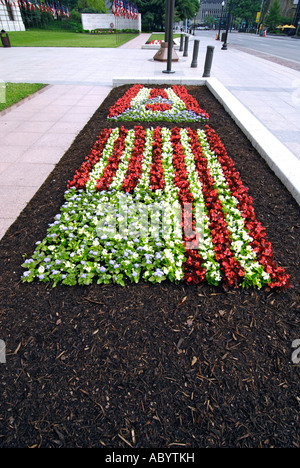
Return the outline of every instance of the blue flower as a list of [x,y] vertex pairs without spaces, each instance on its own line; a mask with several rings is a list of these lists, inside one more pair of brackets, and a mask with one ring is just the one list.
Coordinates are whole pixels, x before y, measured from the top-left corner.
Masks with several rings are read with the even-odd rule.
[[162,277],[164,274],[159,268],[153,273],[153,276]]

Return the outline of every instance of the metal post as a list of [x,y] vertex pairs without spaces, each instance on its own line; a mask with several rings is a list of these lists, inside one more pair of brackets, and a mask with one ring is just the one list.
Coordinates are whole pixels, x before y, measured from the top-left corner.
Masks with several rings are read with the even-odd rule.
[[168,38],[168,45],[167,66],[167,70],[164,70],[163,73],[173,73],[175,72],[171,70],[172,61],[173,45],[173,30],[174,16],[175,4],[175,0],[167,0],[169,4],[169,18],[168,25],[169,23]]
[[225,40],[221,49],[222,50],[227,50],[227,43],[228,37],[229,27],[231,20],[232,4],[232,0],[230,0],[228,16],[227,21],[226,32],[225,36]]
[[210,77],[210,75],[212,64],[213,56],[215,47],[213,46],[207,46],[207,52],[206,57],[204,70],[203,77]]
[[191,65],[191,68],[197,68],[198,64],[197,58],[198,59],[199,46],[200,40],[195,40],[194,42],[193,57]]
[[165,28],[165,40],[166,44],[168,42],[169,26],[169,21],[170,9],[170,5],[169,0],[166,0],[166,11]]
[[293,22],[293,25],[297,28],[297,32],[298,30],[300,19],[300,1],[298,0],[298,4],[296,10]]
[[188,50],[189,40],[189,36],[186,35],[185,37],[184,50],[183,56],[186,57],[188,56]]
[[221,26],[222,21],[223,17],[223,12],[225,4],[225,1],[223,1],[222,4],[221,17],[219,27],[218,37],[217,40],[220,40]]
[[183,52],[181,51],[183,51],[184,41],[184,34],[181,34],[180,39],[180,46],[179,51]]

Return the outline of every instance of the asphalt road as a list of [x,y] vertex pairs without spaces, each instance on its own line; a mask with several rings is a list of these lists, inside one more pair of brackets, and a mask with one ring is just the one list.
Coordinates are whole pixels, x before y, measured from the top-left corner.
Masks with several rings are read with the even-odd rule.
[[[271,56],[294,62],[300,65],[300,39],[295,39],[287,37],[275,37],[271,36],[261,37],[257,35],[242,33],[232,32],[228,34],[228,44],[231,45],[246,48],[250,50],[267,54]],[[202,31],[196,30],[196,36],[216,37],[217,31]]]

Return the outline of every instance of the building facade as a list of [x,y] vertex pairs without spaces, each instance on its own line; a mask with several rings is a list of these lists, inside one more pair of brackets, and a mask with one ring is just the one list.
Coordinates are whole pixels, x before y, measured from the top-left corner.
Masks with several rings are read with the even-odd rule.
[[2,0],[0,3],[0,30],[3,30],[7,32],[14,31],[25,31],[25,27],[22,18],[19,6],[17,1],[11,0]]
[[[207,17],[213,17],[217,19],[220,19],[222,11],[222,0],[201,0],[201,7],[199,12],[196,18],[197,23],[203,23]],[[281,16],[287,17],[294,18],[298,6],[298,13],[299,11],[299,4],[300,0],[279,0],[281,7]]]
[[222,0],[202,0],[200,10],[196,18],[196,22],[202,24],[204,23],[206,18],[211,17],[213,17],[217,19],[220,19],[222,12]]
[[298,1],[299,0],[279,0],[279,2],[281,6],[281,12],[282,16],[289,17],[293,18],[294,17]]

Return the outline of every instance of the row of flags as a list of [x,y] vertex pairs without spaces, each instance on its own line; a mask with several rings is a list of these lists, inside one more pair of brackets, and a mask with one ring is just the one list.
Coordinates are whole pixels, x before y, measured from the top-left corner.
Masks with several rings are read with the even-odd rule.
[[[33,0],[7,0],[7,1],[11,7],[15,7],[20,6],[18,7],[26,9],[24,10],[45,12],[53,15],[62,16],[66,18],[70,18],[70,12],[69,8],[66,8],[58,2],[49,1]],[[0,1],[5,6],[5,0],[0,0]]]
[[115,16],[122,17],[130,19],[138,19],[138,13],[139,15],[138,9],[135,5],[127,1],[123,0],[113,0],[112,11],[112,12]]

